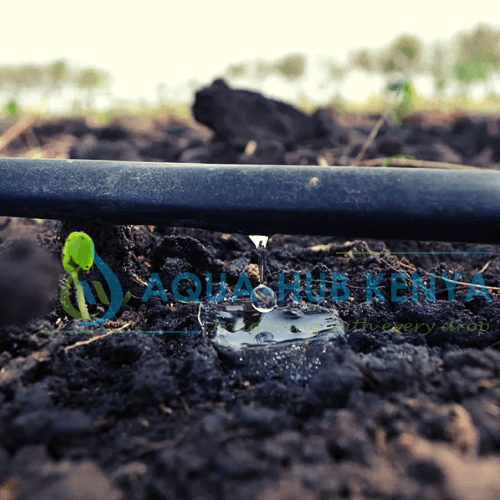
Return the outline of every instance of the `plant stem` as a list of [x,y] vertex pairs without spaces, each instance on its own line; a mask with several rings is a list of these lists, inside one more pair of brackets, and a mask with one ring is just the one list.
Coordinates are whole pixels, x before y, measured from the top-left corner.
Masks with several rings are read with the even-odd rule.
[[79,309],[82,315],[82,319],[91,319],[86,305],[83,288],[79,283],[78,278],[78,274],[76,271],[72,276],[76,287],[77,301]]

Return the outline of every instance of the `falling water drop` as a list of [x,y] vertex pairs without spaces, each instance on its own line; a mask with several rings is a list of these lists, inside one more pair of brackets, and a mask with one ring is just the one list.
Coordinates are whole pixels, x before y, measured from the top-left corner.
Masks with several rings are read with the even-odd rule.
[[277,301],[273,290],[265,285],[261,284],[252,291],[251,295],[252,305],[258,312],[265,313],[272,311],[276,307]]
[[255,245],[258,251],[259,278],[260,284],[251,294],[252,305],[258,312],[265,313],[272,311],[276,307],[277,301],[273,290],[264,284],[265,260],[265,250],[269,237],[260,235],[250,235],[249,237]]

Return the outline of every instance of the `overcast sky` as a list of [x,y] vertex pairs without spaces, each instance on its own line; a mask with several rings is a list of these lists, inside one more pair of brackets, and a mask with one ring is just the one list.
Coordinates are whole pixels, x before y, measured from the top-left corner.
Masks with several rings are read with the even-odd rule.
[[[396,35],[403,33],[417,34],[427,43],[440,39],[448,40],[460,30],[469,30],[484,21],[497,28],[491,21],[500,19],[500,5],[491,0],[477,0],[468,3],[468,10],[454,0],[434,0],[402,1],[388,0],[344,2],[309,0],[300,3],[277,0],[256,0],[246,3],[225,0],[160,2],[145,0],[129,3],[101,0],[89,0],[73,3],[61,0],[29,0],[22,2],[11,1],[2,5],[2,26],[0,30],[1,64],[30,62],[43,63],[63,58],[75,64],[98,67],[109,70],[113,77],[113,93],[119,97],[154,100],[158,83],[163,82],[172,88],[194,78],[204,83],[223,71],[231,63],[258,58],[275,59],[287,53],[301,52],[307,55],[333,56],[342,62],[351,49],[364,46],[378,48],[392,41]],[[355,94],[360,91],[347,84],[346,94]]]

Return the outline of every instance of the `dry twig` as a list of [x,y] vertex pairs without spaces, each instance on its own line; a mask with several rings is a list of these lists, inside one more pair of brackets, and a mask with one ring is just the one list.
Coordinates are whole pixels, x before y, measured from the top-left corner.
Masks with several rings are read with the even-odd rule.
[[[389,165],[395,165],[418,168],[441,168],[446,169],[469,170],[491,170],[491,168],[487,169],[479,167],[448,163],[402,158],[394,158]],[[390,158],[376,158],[378,159],[373,159],[361,161],[355,166],[379,166]]]
[[26,131],[38,121],[39,116],[28,116],[23,118],[22,118],[6,130],[0,137],[0,151],[9,144]]
[[67,351],[76,347],[87,345],[96,341],[107,337],[113,334],[122,330],[131,324],[129,322],[118,329],[113,330],[105,334],[97,336],[85,341],[81,341],[74,344],[66,347],[64,351]]
[[369,136],[358,154],[355,159],[351,162],[351,166],[354,166],[361,160],[369,146],[370,146],[384,122],[389,116],[392,112],[392,110],[388,110],[378,121],[373,128]]

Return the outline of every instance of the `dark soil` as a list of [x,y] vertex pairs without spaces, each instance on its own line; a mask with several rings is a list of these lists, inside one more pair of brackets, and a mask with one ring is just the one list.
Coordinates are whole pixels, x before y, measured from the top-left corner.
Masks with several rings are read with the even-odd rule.
[[[277,292],[281,272],[291,284],[295,272],[300,274],[300,307],[306,305],[305,275],[311,273],[314,293],[318,292],[321,273],[326,273],[326,298],[314,307],[337,314],[346,322],[347,336],[325,344],[305,343],[274,349],[253,348],[238,353],[216,346],[211,340],[215,319],[204,289],[200,297],[204,307],[175,300],[171,282],[181,272],[192,272],[202,280],[211,272],[216,284],[223,271],[233,291],[241,272],[247,272],[256,286],[257,250],[246,236],[158,226],[105,226],[1,217],[0,226],[0,498],[37,500],[62,499],[266,499],[500,499],[500,271],[499,246],[441,242],[363,240],[297,235],[274,235],[268,244],[266,282]],[[38,156],[150,161],[294,164],[317,164],[320,156],[332,165],[348,165],[360,150],[377,116],[353,125],[350,118],[323,110],[311,116],[247,91],[233,92],[220,80],[198,94],[192,114],[206,126],[148,119],[120,119],[107,126],[92,125],[83,120],[61,120],[34,126]],[[402,126],[384,125],[365,158],[411,153],[415,158],[493,168],[500,167],[500,117],[461,117],[410,117]],[[88,327],[75,322],[63,309],[58,296],[66,276],[59,262],[64,238],[73,230],[84,230],[94,239],[97,253],[117,275],[124,292],[131,291],[132,297],[105,326]],[[412,301],[410,274],[414,272],[428,282],[428,273],[461,274],[459,281],[470,284],[475,273],[482,273],[491,300],[477,295],[466,301],[470,286],[458,284],[451,302],[444,282],[436,278],[436,301],[429,300],[421,290],[417,301]],[[348,275],[349,299],[332,302],[331,273]],[[366,273],[385,274],[378,286],[386,300],[366,301]],[[168,300],[152,295],[145,304],[141,300],[152,273],[159,274]],[[33,147],[23,135],[1,153],[6,156],[24,156]],[[408,285],[396,293],[406,301],[390,301],[391,273],[408,273],[399,283]],[[373,252],[493,252],[481,255],[417,254],[401,256]],[[105,281],[96,267],[80,279]],[[88,311],[102,315],[108,308],[98,301]],[[289,289],[279,306],[293,304],[293,291]],[[115,332],[87,344],[74,345],[110,331]]]

